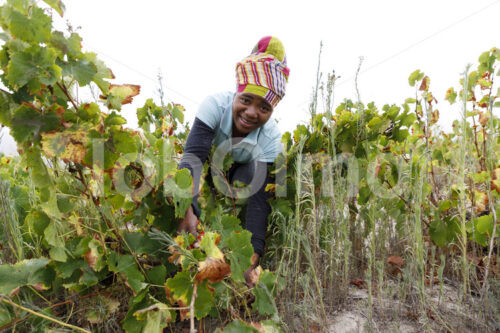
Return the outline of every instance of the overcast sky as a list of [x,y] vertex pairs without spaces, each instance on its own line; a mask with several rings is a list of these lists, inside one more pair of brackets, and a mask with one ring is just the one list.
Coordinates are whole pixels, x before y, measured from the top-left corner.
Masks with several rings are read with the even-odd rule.
[[[408,86],[408,75],[417,68],[423,71],[431,78],[431,89],[438,100],[438,108],[441,113],[440,125],[449,130],[452,120],[459,117],[460,105],[450,106],[444,99],[446,89],[452,86],[457,87],[460,76],[469,62],[475,66],[479,54],[493,47],[500,47],[500,0],[431,0],[410,1],[406,0],[296,1],[247,1],[225,0],[221,1],[117,0],[70,0],[66,3],[66,14],[63,20],[58,19],[60,28],[67,19],[82,37],[84,50],[96,52],[114,72],[116,84],[129,83],[141,85],[141,94],[122,111],[132,127],[136,126],[135,110],[151,97],[158,101],[158,84],[157,75],[160,70],[164,79],[166,98],[187,107],[186,118],[192,123],[199,103],[206,95],[235,88],[234,70],[236,62],[245,57],[262,36],[275,35],[284,43],[291,72],[286,96],[277,107],[273,115],[282,131],[291,130],[299,123],[306,123],[311,93],[315,82],[320,41],[324,42],[320,68],[325,74],[334,70],[340,77],[335,88],[335,107],[345,98],[356,99],[354,79],[360,56],[364,58],[358,82],[361,99],[365,104],[373,100],[380,108],[385,104],[401,104],[407,97],[414,96],[414,88]],[[0,147],[3,152],[16,151],[13,142],[5,134]]]

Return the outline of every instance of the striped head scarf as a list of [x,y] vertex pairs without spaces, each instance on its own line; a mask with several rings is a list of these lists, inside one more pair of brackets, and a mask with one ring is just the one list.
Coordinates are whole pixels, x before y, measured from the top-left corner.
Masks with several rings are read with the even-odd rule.
[[289,74],[284,47],[281,41],[277,37],[268,36],[262,38],[253,49],[251,55],[236,64],[237,92],[246,92],[253,93],[262,97],[274,107],[277,105],[280,100],[284,97]]

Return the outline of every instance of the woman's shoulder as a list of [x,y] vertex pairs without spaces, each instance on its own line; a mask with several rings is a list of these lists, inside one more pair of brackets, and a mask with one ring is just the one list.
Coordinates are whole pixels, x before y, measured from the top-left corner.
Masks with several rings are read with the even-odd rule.
[[261,127],[260,134],[261,139],[267,141],[272,141],[277,139],[281,139],[282,134],[279,128],[275,119],[271,118]]
[[227,91],[223,92],[220,92],[209,95],[208,95],[202,103],[203,104],[208,103],[213,105],[214,106],[222,107],[225,108],[231,105],[233,100],[234,96],[235,93],[231,91]]
[[223,115],[226,110],[231,107],[234,94],[234,92],[227,91],[229,92],[224,92],[212,94],[206,97],[200,105],[196,117],[198,118],[214,130],[219,125]]

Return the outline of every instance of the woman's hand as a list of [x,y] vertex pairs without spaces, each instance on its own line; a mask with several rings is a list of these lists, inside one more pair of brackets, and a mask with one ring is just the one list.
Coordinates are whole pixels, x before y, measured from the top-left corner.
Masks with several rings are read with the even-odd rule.
[[258,280],[260,274],[260,270],[258,266],[260,255],[256,253],[254,253],[252,257],[252,263],[250,267],[245,271],[244,276],[248,288],[253,288],[256,284]]
[[184,231],[190,233],[196,238],[197,236],[197,229],[198,219],[196,215],[194,214],[192,206],[189,206],[188,210],[187,210],[184,218],[180,224],[179,225],[177,231],[179,234]]

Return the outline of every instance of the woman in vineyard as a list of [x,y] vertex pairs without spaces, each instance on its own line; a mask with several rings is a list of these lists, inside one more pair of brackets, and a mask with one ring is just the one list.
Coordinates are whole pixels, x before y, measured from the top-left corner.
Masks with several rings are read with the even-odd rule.
[[[236,64],[237,92],[227,92],[208,96],[201,104],[186,142],[184,153],[179,168],[188,168],[191,172],[196,192],[199,187],[200,176],[203,166],[212,148],[215,148],[214,156],[219,152],[230,154],[234,162],[224,176],[230,184],[239,181],[250,185],[245,228],[252,233],[251,243],[254,249],[251,266],[244,274],[247,284],[251,285],[252,276],[264,249],[268,215],[271,211],[268,201],[270,194],[264,190],[270,179],[267,166],[273,163],[278,154],[282,151],[281,134],[274,121],[269,121],[275,107],[284,96],[289,73],[283,44],[275,37],[264,37],[256,45],[249,56]],[[179,225],[178,232],[186,231],[196,235],[196,226],[202,210],[197,205],[197,193],[183,220]],[[217,189],[228,195],[233,195],[225,191],[223,186],[217,186],[220,174],[211,172]],[[212,155],[211,171],[223,169],[221,163],[215,162]]]

